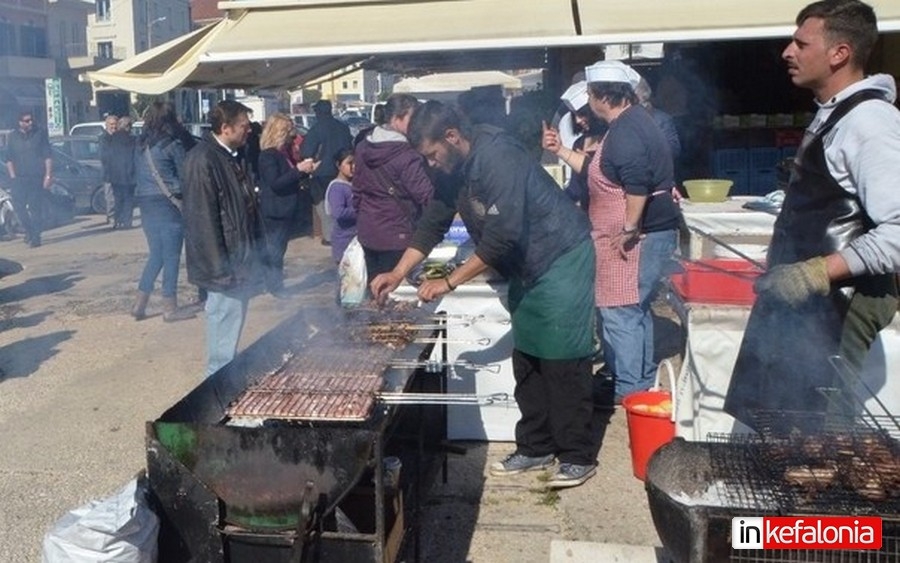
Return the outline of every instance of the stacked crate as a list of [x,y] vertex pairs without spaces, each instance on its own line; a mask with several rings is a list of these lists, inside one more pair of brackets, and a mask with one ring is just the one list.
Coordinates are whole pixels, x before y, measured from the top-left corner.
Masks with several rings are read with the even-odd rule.
[[774,147],[749,148],[749,178],[748,191],[749,195],[754,195],[763,196],[777,189],[777,167],[782,155],[782,150]]
[[715,178],[733,180],[733,185],[729,195],[745,195],[749,193],[748,160],[748,153],[747,149],[740,148],[736,149],[723,149],[715,150],[713,154],[713,170]]

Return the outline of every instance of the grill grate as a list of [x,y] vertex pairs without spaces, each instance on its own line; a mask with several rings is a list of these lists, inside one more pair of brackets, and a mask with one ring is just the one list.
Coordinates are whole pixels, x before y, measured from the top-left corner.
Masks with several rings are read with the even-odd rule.
[[[782,485],[776,490],[783,511],[795,513],[890,514],[900,514],[900,446],[896,434],[900,432],[887,416],[881,417],[868,414],[857,418],[831,414],[769,411],[755,414],[763,446],[759,450],[761,461],[772,482]],[[796,428],[817,429],[815,434],[800,432]]]
[[752,510],[770,514],[780,510],[778,502],[780,495],[772,488],[778,484],[773,482],[760,462],[761,458],[760,450],[763,445],[757,436],[746,434],[719,434],[711,433],[708,437],[708,441],[714,444],[724,444],[724,447],[710,446],[710,466],[711,474],[718,498],[722,499],[727,507]]

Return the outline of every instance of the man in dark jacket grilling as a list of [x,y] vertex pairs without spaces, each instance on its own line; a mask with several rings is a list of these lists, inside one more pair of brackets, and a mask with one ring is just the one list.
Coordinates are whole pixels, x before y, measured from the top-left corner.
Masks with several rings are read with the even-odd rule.
[[458,174],[460,181],[443,186],[426,209],[408,248],[393,271],[378,276],[371,282],[372,293],[381,300],[441,241],[458,211],[477,246],[473,255],[447,277],[423,282],[417,293],[423,301],[433,301],[483,272],[490,266],[509,278],[509,305],[514,343],[512,362],[516,383],[515,396],[522,415],[516,426],[516,452],[491,467],[491,475],[502,476],[549,468],[558,457],[560,465],[546,486],[558,488],[578,486],[595,474],[596,446],[592,438],[591,359],[593,348],[595,259],[588,220],[526,149],[501,130],[491,125],[470,126],[454,109],[437,102],[428,102],[414,112],[408,128],[410,143],[435,167],[447,174]]
[[211,132],[186,155],[182,181],[184,194],[183,209],[185,227],[186,261],[189,282],[209,291],[205,306],[207,330],[207,377],[233,359],[245,319],[249,299],[259,288],[262,277],[262,232],[257,200],[253,184],[237,151],[245,142],[250,129],[249,108],[231,99],[218,103],[210,114]]

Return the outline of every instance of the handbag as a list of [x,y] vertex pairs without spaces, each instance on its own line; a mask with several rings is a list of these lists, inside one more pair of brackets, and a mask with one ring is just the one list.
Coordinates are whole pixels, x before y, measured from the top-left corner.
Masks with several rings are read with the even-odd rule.
[[182,201],[170,191],[161,177],[150,152],[149,148],[144,148],[144,154],[149,166],[152,175],[160,190],[173,205],[177,208],[179,212],[182,210]]

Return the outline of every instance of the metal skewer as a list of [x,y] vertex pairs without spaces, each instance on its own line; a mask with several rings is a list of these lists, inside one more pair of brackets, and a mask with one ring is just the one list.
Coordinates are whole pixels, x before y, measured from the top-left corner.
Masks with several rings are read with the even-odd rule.
[[432,373],[436,373],[440,371],[445,367],[452,368],[460,368],[478,371],[484,370],[493,373],[499,373],[501,368],[500,364],[493,364],[483,365],[475,364],[467,360],[460,360],[453,362],[446,362],[438,360],[392,360],[389,365],[394,368],[410,368],[415,369],[420,368],[424,368],[426,372]]
[[405,404],[410,405],[430,404],[441,405],[478,405],[511,404],[510,396],[506,393],[498,393],[487,395],[457,394],[429,393],[378,393],[378,398],[382,403],[393,405]]
[[768,269],[767,265],[752,258],[743,252],[737,249],[733,246],[723,241],[719,238],[694,226],[687,225],[688,229],[717,244],[728,250],[737,256],[746,260],[759,270],[764,272]]

